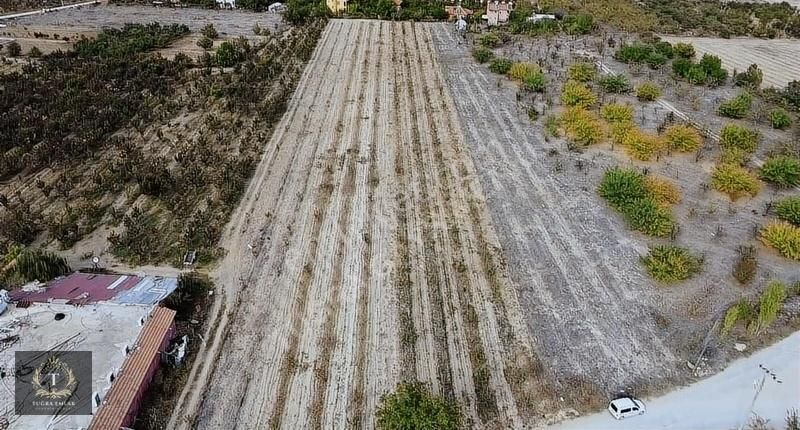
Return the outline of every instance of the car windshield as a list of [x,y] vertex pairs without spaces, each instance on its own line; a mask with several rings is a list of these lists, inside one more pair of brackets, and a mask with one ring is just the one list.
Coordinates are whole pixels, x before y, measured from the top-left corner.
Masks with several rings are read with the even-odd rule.
[[611,407],[616,413],[618,410],[618,409],[615,404],[614,405],[612,402]]

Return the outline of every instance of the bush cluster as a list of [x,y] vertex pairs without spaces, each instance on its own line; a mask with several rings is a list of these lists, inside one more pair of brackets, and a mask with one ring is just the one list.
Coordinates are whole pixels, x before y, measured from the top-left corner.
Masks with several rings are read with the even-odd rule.
[[664,135],[667,147],[671,150],[681,152],[692,152],[697,150],[700,146],[702,142],[702,136],[694,127],[682,124],[675,124],[665,128]]
[[489,48],[495,48],[501,46],[503,42],[501,38],[495,32],[489,32],[484,34],[480,37],[478,42],[482,47]]
[[673,52],[675,57],[678,58],[689,59],[693,59],[695,55],[695,50],[692,44],[688,43],[684,43],[678,42],[673,47]]
[[652,82],[645,82],[638,87],[636,91],[637,98],[641,101],[654,101],[661,97],[661,91],[660,87],[656,84]]
[[502,57],[497,57],[493,59],[492,58],[489,68],[490,71],[497,74],[503,74],[503,75],[507,74],[510,69],[514,63],[510,59]]
[[727,124],[720,130],[720,139],[719,144],[723,152],[723,162],[734,164],[744,164],[749,156],[756,151],[760,138],[760,134],[756,131],[734,124]]
[[718,191],[726,194],[733,200],[746,196],[756,196],[760,188],[760,184],[757,178],[747,170],[735,164],[727,164],[723,163],[717,165],[712,175],[712,186]]
[[633,170],[616,167],[606,171],[597,192],[614,208],[623,214],[630,227],[635,230],[651,236],[660,237],[666,236],[674,230],[675,224],[672,215],[667,208],[659,205],[647,187],[644,175]]
[[455,403],[435,396],[422,384],[418,382],[411,383],[400,383],[393,393],[383,396],[376,414],[378,428],[382,430],[435,429],[446,430],[454,430],[462,428],[462,419],[460,410]]
[[578,107],[573,107],[565,110],[559,118],[559,122],[566,136],[575,147],[580,148],[598,143],[603,139],[604,131],[602,123],[598,117],[593,113]]
[[789,127],[792,123],[791,118],[786,110],[780,108],[772,110],[769,114],[769,120],[772,127],[776,129],[784,129]]
[[631,87],[628,78],[623,74],[610,74],[599,78],[597,81],[598,86],[603,89],[606,93],[623,94],[628,93]]
[[751,64],[745,72],[738,73],[734,75],[734,81],[737,86],[743,87],[751,89],[757,89],[760,87],[763,80],[763,73],[756,64]]
[[788,197],[778,201],[775,207],[775,213],[779,218],[796,226],[800,227],[800,196],[794,196],[792,197]]
[[649,275],[658,281],[669,283],[685,280],[699,272],[702,266],[702,258],[693,255],[688,249],[672,245],[658,245],[650,248],[650,253],[641,259]]
[[696,85],[703,85],[703,84],[715,86],[724,84],[727,80],[728,74],[727,70],[723,68],[719,57],[709,54],[704,54],[699,63],[694,63],[691,59],[683,58],[678,58],[673,61],[672,68],[674,74]]
[[477,47],[472,50],[472,54],[474,59],[479,63],[484,63],[492,59],[494,55],[490,49],[480,46],[482,47]]
[[655,44],[637,43],[621,45],[614,55],[614,58],[621,62],[628,63],[648,64],[651,68],[655,69],[659,68],[667,62],[674,55],[674,51],[671,45],[667,42],[659,42]]
[[597,73],[595,65],[590,63],[584,62],[579,62],[573,64],[569,66],[568,73],[569,79],[579,82],[583,82],[584,83],[593,81],[595,78]]
[[718,109],[719,114],[726,117],[740,119],[745,117],[748,113],[752,104],[752,98],[748,93],[743,93],[721,103]]
[[773,221],[760,230],[760,238],[763,243],[776,249],[782,255],[787,258],[794,260],[800,260],[800,227],[791,224],[785,221]]
[[663,178],[651,175],[646,177],[645,181],[645,185],[649,195],[661,206],[667,208],[680,202],[681,198],[681,194],[679,188],[673,183]]
[[588,108],[594,105],[598,99],[597,95],[590,90],[587,86],[577,81],[570,80],[565,83],[562,91],[561,100],[566,106],[575,107]]
[[780,187],[790,188],[800,185],[800,160],[794,157],[782,155],[769,158],[760,169],[760,175],[761,179],[774,184]]

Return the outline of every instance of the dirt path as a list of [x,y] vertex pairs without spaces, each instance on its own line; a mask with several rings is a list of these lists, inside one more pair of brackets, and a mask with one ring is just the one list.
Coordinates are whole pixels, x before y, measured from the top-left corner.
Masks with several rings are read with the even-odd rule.
[[224,246],[229,251],[217,275],[227,294],[216,336],[211,336],[173,423],[173,427],[220,428],[372,428],[380,398],[402,380],[418,379],[428,383],[437,392],[461,402],[474,427],[508,428],[521,426],[549,400],[546,377],[532,353],[513,287],[509,286],[498,244],[488,220],[483,194],[465,145],[462,128],[435,54],[428,25],[371,21],[331,20],[283,118],[269,143],[247,194],[231,222]]
[[603,205],[592,189],[581,188],[571,175],[554,175],[542,137],[515,106],[513,92],[497,83],[498,78],[469,59],[466,45],[457,43],[449,27],[431,24],[434,42],[446,70],[447,82],[455,98],[458,111],[464,119],[467,141],[488,199],[488,205],[509,261],[511,277],[516,283],[528,326],[544,362],[552,366],[563,386],[569,387],[575,379],[587,379],[604,392],[631,386],[646,386],[674,375],[679,361],[662,341],[664,335],[655,322],[659,304],[652,292],[653,288],[637,261],[646,248],[630,238],[623,225],[603,213]]

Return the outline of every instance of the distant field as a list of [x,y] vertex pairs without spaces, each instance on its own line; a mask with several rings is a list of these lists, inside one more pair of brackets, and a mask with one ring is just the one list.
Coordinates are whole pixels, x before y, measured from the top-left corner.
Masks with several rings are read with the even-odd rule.
[[[721,58],[724,66],[731,72],[735,69],[739,71],[746,70],[748,66],[755,63],[764,71],[763,86],[785,87],[789,81],[800,78],[800,40],[792,39],[774,39],[770,40],[742,38],[730,39],[662,36],[663,39],[672,43],[679,42],[688,42],[694,45],[699,55],[710,53]],[[800,0],[794,0],[796,5]]]

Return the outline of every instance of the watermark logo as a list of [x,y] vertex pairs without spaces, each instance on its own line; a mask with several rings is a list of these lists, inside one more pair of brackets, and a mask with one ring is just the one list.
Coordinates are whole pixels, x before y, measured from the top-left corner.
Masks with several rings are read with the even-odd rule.
[[16,351],[15,356],[15,410],[18,415],[91,415],[91,386],[92,382],[91,365],[91,353],[80,351]]

